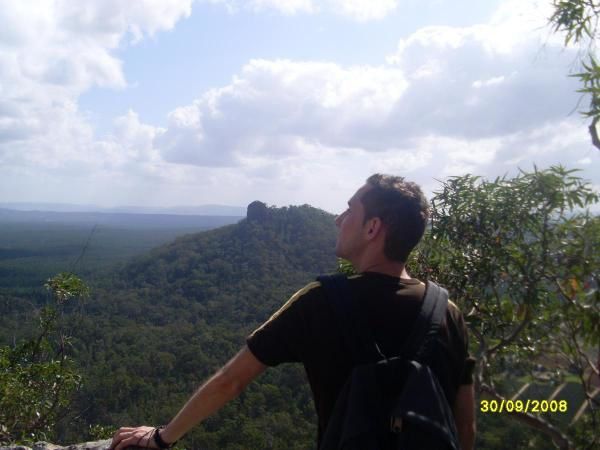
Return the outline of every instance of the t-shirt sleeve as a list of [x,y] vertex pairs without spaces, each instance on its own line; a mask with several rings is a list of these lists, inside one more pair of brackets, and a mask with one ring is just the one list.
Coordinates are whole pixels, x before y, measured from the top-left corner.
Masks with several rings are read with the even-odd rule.
[[303,360],[303,353],[306,347],[305,342],[310,336],[307,325],[310,303],[315,301],[315,288],[321,285],[318,281],[309,284],[297,292],[274,314],[263,324],[249,335],[246,340],[247,346],[256,358],[265,365],[272,366],[287,362],[298,362]]
[[469,350],[469,335],[467,326],[464,320],[463,314],[457,309],[458,313],[457,322],[459,328],[462,333],[464,344],[464,351],[465,357],[462,371],[460,376],[459,381],[461,385],[468,385],[473,383],[473,374],[476,360],[470,355]]

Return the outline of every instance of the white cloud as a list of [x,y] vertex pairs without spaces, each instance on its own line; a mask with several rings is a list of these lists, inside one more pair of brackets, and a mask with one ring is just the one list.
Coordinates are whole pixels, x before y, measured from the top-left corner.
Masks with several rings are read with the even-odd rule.
[[137,41],[146,36],[152,36],[158,32],[172,29],[181,18],[188,17],[191,13],[192,0],[142,0],[131,2],[123,2],[119,0],[107,0],[100,2],[75,2],[67,0],[58,1],[54,11],[58,23],[66,28],[70,34],[80,35],[87,39],[91,38],[105,47],[112,48],[116,47],[125,35],[129,35],[133,41]]
[[115,120],[114,134],[110,138],[119,148],[121,156],[127,163],[152,162],[160,162],[160,156],[153,146],[155,138],[165,132],[164,129],[154,127],[141,123],[137,114],[130,109],[127,114],[116,119]]
[[396,101],[400,98],[407,85],[400,70],[387,67],[356,67],[344,68],[332,63],[253,60],[246,65],[230,85],[207,93],[191,105],[177,109],[171,113],[168,131],[156,142],[167,161],[203,165],[235,165],[241,154],[269,155],[276,157],[302,151],[305,142],[314,142],[328,146],[362,145],[371,150],[383,150],[375,133],[391,113]]
[[[448,148],[449,167],[472,170],[491,162],[498,149],[498,139],[524,133],[562,121],[575,102],[576,83],[564,74],[573,54],[557,46],[546,45],[543,56],[539,54],[540,30],[530,30],[529,10],[511,2],[516,11],[518,20],[499,12],[489,24],[466,27],[424,27],[399,42],[397,52],[388,59],[389,65],[345,67],[334,63],[280,60],[253,60],[247,64],[229,85],[209,91],[190,105],[171,112],[168,129],[156,143],[166,161],[203,166],[244,166],[244,156],[282,158],[303,152],[306,144],[342,149],[356,148],[366,152],[391,152],[393,148],[403,158],[411,147],[435,137],[433,144]],[[486,150],[477,150],[482,142],[486,142]],[[501,38],[509,33],[510,43]]]
[[146,0],[131,2],[112,1],[92,2],[77,2],[62,0],[51,2],[41,0],[24,2],[3,1],[0,11],[1,35],[0,56],[0,156],[15,163],[32,164],[48,167],[72,166],[86,160],[93,165],[103,160],[97,149],[104,146],[94,144],[94,137],[90,125],[78,110],[77,100],[80,94],[93,86],[125,88],[126,82],[121,62],[113,53],[126,38],[136,41],[160,31],[172,28],[179,19],[190,14],[191,0]]
[[293,15],[299,13],[310,13],[315,12],[316,8],[311,0],[252,0],[249,2],[251,8],[256,11],[262,11],[268,9],[274,9],[285,15]]
[[[517,3],[510,1],[505,4],[489,23],[462,28],[443,26],[422,28],[399,42],[397,51],[388,57],[388,62],[404,71],[410,84],[398,108],[396,117],[402,132],[411,134],[417,132],[415,122],[420,122],[421,132],[458,137],[482,138],[513,133],[543,123],[564,118],[575,106],[577,99],[572,93],[577,89],[577,82],[567,76],[575,54],[573,50],[565,50],[554,41],[546,39],[544,8],[533,10],[529,2]],[[509,9],[513,15],[504,14]]]
[[224,5],[230,13],[237,13],[241,10],[246,9],[256,12],[261,12],[272,10],[284,15],[309,14],[324,12],[331,14],[343,16],[359,22],[363,22],[382,19],[387,16],[396,9],[399,0],[323,0],[319,1],[313,0],[252,0],[248,1],[242,0],[203,0],[210,3]]
[[378,20],[383,18],[393,11],[397,6],[397,0],[330,0],[330,6],[333,11],[337,11],[341,14],[362,22],[372,20]]
[[0,123],[0,189],[4,200],[65,201],[100,203],[121,202],[126,203],[147,200],[157,179],[163,184],[181,178],[181,170],[164,164],[153,147],[153,140],[163,131],[140,123],[136,114],[131,112],[115,120],[114,133],[98,141],[88,119],[78,108],[78,97],[92,86],[122,89],[127,87],[122,61],[115,55],[119,47],[172,28],[178,20],[190,14],[191,0],[145,0],[126,2],[112,0],[93,2],[32,0],[26,2],[4,1],[0,8]]
[[479,88],[493,86],[504,82],[506,78],[505,76],[500,76],[496,77],[493,77],[486,80],[477,80],[472,83],[472,87],[479,89]]
[[556,164],[562,161],[566,164],[572,163],[573,159],[564,156],[573,152],[574,155],[581,154],[586,154],[593,148],[587,130],[585,122],[581,118],[562,119],[551,123],[541,123],[537,127],[516,132],[503,138],[501,147],[498,151],[497,162],[507,167],[514,166],[533,161],[537,163],[547,165]]

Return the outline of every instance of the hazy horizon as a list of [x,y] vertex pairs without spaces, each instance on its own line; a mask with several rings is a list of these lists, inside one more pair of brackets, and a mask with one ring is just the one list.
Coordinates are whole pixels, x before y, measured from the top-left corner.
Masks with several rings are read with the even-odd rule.
[[222,205],[216,204],[194,205],[180,205],[168,207],[131,205],[111,206],[88,204],[57,203],[39,202],[0,202],[0,209],[4,209],[22,212],[36,211],[57,212],[96,212],[100,213],[163,214],[200,215],[218,215],[245,216],[247,206]]

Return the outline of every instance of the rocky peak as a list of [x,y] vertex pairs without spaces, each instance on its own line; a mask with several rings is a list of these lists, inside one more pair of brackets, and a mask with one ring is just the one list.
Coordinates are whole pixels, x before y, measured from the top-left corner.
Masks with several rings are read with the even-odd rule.
[[258,201],[254,201],[248,205],[247,210],[247,220],[249,221],[264,222],[268,219],[269,215],[269,209],[265,203]]

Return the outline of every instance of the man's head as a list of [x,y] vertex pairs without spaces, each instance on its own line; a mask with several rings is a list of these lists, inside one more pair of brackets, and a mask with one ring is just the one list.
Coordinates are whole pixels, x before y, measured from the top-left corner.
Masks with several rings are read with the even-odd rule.
[[426,198],[417,184],[405,181],[402,177],[376,174],[368,178],[366,184],[358,190],[348,203],[350,208],[336,219],[336,223],[340,229],[340,233],[336,247],[336,255],[352,260],[366,248],[372,236],[376,236],[379,230],[384,235],[383,250],[385,257],[392,261],[405,263],[410,253],[420,240],[424,233],[429,215],[429,206]]

